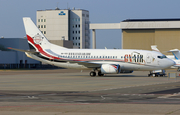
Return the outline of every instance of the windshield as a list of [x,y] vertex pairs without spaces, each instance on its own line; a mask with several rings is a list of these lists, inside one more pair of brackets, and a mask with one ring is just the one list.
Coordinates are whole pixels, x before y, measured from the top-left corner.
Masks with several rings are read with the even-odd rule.
[[161,59],[166,58],[168,58],[164,55],[162,56],[156,56]]

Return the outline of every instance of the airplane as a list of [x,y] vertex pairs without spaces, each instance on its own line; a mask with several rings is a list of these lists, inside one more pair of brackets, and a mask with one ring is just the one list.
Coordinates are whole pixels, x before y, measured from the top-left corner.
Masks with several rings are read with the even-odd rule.
[[26,55],[31,58],[45,63],[60,67],[67,68],[81,69],[81,70],[85,69],[89,69],[93,71],[90,72],[90,76],[96,76],[96,72],[98,72],[98,76],[102,76],[105,74],[131,73],[134,71],[148,71],[167,68],[175,64],[174,63],[174,62],[166,57],[166,56],[159,52],[145,50],[125,49],[70,49],[50,43],[46,37],[40,31],[29,17],[24,17],[23,20],[27,37],[28,42],[29,44],[30,50],[24,50],[12,48],[8,48],[10,49],[25,52]]
[[[172,66],[174,67],[170,67],[172,68],[177,67],[178,68],[177,71],[180,71],[180,51],[177,49],[172,49],[174,50],[170,50],[166,52],[170,52],[174,55],[167,55],[166,54],[167,58],[172,59],[175,63],[176,64]],[[157,45],[152,45],[151,48],[154,52],[155,51],[160,52],[158,48],[157,49]]]

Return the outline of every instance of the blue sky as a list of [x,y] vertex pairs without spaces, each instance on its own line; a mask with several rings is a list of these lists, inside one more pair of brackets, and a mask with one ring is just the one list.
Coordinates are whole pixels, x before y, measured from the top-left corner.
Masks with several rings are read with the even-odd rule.
[[[68,7],[72,9],[73,7],[82,9],[89,10],[90,16],[90,23],[118,23],[126,19],[139,19],[172,18],[180,18],[180,0],[0,0],[0,37],[3,36],[6,38],[14,38],[18,37],[22,38],[26,35],[23,24],[22,17],[31,17],[34,22],[36,21],[36,11],[39,10],[51,9],[55,9],[58,2],[58,7],[61,9],[65,9]],[[97,40],[96,41],[97,48],[105,48],[103,47],[112,48],[121,48],[121,30],[97,30],[96,33]]]

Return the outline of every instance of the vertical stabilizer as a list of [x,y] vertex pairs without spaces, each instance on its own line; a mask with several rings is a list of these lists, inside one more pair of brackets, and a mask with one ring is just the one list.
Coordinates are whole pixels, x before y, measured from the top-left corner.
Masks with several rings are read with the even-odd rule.
[[45,49],[58,48],[62,49],[66,49],[66,48],[52,44],[48,41],[48,40],[41,32],[29,17],[24,17],[23,20],[24,24],[27,37],[28,42],[31,50],[33,49],[37,51],[41,52],[41,50]]
[[167,52],[172,52],[173,56],[174,54],[175,59],[178,59],[176,60],[180,59],[180,51],[177,49],[172,49],[174,50],[170,50]]

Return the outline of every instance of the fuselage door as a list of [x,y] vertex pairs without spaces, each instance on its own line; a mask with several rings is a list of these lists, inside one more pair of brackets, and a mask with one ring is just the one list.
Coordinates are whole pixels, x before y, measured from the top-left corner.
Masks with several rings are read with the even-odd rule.
[[147,64],[151,64],[152,60],[152,55],[149,53],[148,53],[146,58],[146,62]]

